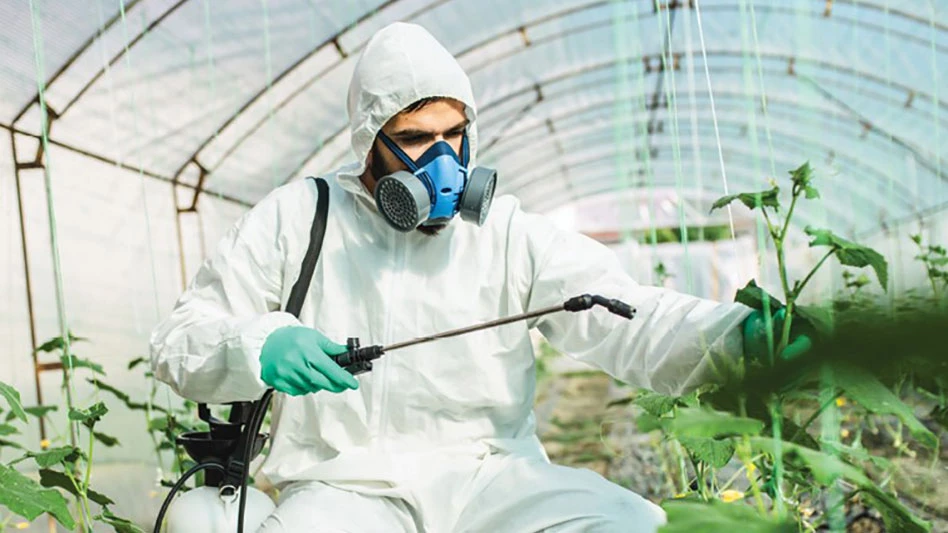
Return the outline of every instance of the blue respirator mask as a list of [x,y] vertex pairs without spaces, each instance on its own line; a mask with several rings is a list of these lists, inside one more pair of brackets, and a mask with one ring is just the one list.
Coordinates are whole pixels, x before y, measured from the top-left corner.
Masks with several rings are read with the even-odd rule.
[[493,196],[496,183],[496,170],[478,166],[468,172],[469,152],[467,135],[463,135],[460,159],[447,141],[437,141],[414,162],[398,145],[380,131],[378,136],[388,148],[409,170],[396,172],[383,177],[376,183],[375,194],[376,204],[384,219],[394,228],[403,232],[408,232],[422,225],[448,223],[457,213],[464,220],[481,226],[485,222]]

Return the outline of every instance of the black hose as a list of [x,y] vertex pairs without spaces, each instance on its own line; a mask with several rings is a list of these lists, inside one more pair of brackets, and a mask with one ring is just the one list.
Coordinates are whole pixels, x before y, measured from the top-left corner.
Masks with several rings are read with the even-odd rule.
[[243,440],[242,473],[240,482],[237,533],[244,533],[244,522],[246,507],[246,496],[250,465],[252,459],[255,440],[266,414],[274,389],[270,388],[266,390],[261,399],[254,404],[254,408],[243,434]]
[[153,533],[160,533],[161,526],[165,515],[175,494],[182,488],[184,484],[189,478],[202,470],[210,468],[216,468],[222,472],[226,472],[224,466],[219,463],[213,462],[206,462],[195,465],[182,475],[182,477],[175,483],[162,505],[157,517]]

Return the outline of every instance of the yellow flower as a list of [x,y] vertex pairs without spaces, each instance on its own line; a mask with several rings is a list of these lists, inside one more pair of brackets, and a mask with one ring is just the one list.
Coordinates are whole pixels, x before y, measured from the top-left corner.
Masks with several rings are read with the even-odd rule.
[[749,474],[753,474],[757,469],[756,465],[753,463],[749,463],[747,467],[747,473]]
[[836,403],[837,407],[842,407],[846,405],[846,399],[843,397],[840,397],[836,398]]
[[850,431],[847,429],[844,428],[840,430],[841,437],[846,438],[850,435]]
[[16,529],[21,529],[19,530],[27,529],[30,525],[30,523],[28,522],[21,521],[16,524]]
[[50,439],[43,439],[40,443],[40,447],[45,450],[45,449],[49,448],[50,444],[51,444],[49,440]]
[[720,498],[723,502],[728,503],[739,500],[744,498],[744,494],[743,492],[731,489],[729,489],[724,491],[720,494]]
[[674,499],[682,498],[688,495],[686,494],[688,493],[679,493],[673,496]]

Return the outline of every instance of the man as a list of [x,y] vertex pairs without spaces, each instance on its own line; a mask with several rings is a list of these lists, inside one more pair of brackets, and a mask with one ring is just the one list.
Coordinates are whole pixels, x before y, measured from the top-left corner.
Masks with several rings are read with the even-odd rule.
[[[469,80],[454,58],[423,28],[398,22],[379,31],[367,45],[355,68],[348,99],[352,147],[358,161],[329,176],[331,205],[322,252],[299,320],[281,310],[298,276],[316,204],[316,187],[307,179],[274,190],[234,226],[152,338],[152,362],[156,376],[185,398],[210,403],[256,400],[268,386],[276,389],[270,452],[262,472],[282,490],[279,506],[260,531],[433,532],[654,532],[666,520],[660,507],[592,472],[550,464],[535,433],[534,401],[535,371],[529,329],[537,327],[553,346],[630,384],[670,394],[682,394],[734,367],[744,348],[741,327],[751,310],[739,304],[721,304],[633,282],[607,248],[581,235],[557,229],[544,217],[522,212],[515,197],[497,197],[482,224],[439,218],[406,232],[393,228],[377,207],[373,193],[382,179],[435,152],[474,168],[477,150],[477,113]],[[638,310],[631,321],[601,310],[556,314],[383,355],[371,372],[354,377],[329,359],[346,348],[329,340],[358,336],[364,345],[389,343],[554,305],[585,292],[623,300]]]

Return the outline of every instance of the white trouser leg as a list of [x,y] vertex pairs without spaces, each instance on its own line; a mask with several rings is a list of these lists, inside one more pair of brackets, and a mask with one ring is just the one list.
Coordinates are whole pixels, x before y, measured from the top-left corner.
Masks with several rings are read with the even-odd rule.
[[288,487],[275,511],[264,522],[257,533],[419,533],[407,504],[403,500],[384,497],[362,495],[317,482],[301,482]]
[[487,459],[476,475],[467,492],[467,500],[453,526],[454,533],[477,533],[490,532],[521,533],[553,532],[560,533],[654,533],[667,521],[664,511],[658,506],[637,494],[610,482],[592,471],[555,465],[536,459],[503,455],[493,455]]

